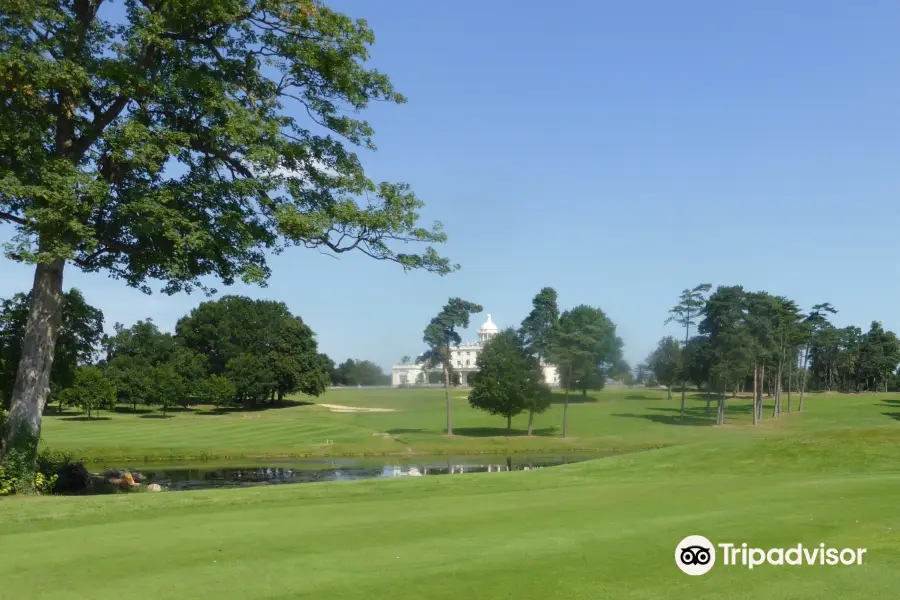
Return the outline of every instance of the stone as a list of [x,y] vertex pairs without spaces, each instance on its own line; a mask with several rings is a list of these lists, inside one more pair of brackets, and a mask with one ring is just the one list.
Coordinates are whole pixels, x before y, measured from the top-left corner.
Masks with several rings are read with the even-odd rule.
[[152,483],[147,486],[147,491],[156,492],[158,492],[162,491],[162,487],[158,484],[154,483]]
[[123,474],[122,478],[124,481],[128,483],[129,487],[134,485],[135,481],[133,476],[131,472],[127,471]]
[[103,473],[103,476],[107,478],[118,478],[122,476],[122,472],[120,470],[114,469],[109,469]]
[[141,473],[136,471],[132,471],[131,473],[134,481],[138,483],[142,483],[146,479],[144,475]]

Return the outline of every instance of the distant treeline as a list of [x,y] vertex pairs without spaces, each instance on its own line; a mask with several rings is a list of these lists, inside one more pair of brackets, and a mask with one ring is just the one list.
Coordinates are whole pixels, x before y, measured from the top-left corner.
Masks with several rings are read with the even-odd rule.
[[[296,392],[317,396],[331,385],[385,385],[391,380],[371,361],[349,359],[337,366],[327,355],[319,352],[314,332],[300,317],[292,315],[284,303],[229,295],[214,301],[204,302],[178,321],[174,333],[163,332],[148,318],[129,327],[116,323],[113,335],[103,335],[104,316],[100,310],[89,305],[80,292],[74,288],[64,295],[63,318],[51,380],[50,406],[78,405],[88,413],[114,405],[154,405],[164,408],[202,404],[255,406],[282,402],[285,396]],[[4,408],[8,407],[17,371],[30,301],[27,294],[19,294],[0,302],[0,396]]]

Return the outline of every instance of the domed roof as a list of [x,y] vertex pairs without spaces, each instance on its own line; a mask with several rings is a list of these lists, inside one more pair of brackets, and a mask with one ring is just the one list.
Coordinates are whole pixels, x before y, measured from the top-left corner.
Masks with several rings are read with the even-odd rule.
[[499,332],[499,328],[497,326],[492,320],[492,314],[487,314],[487,320],[482,326],[479,330],[479,332]]

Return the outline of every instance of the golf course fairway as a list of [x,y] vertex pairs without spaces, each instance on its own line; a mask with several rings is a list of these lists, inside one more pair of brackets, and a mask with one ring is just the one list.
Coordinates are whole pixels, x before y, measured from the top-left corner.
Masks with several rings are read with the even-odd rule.
[[[657,436],[664,447],[622,453],[576,464],[530,471],[265,487],[231,490],[79,497],[17,497],[0,500],[0,598],[219,598],[460,599],[545,599],[896,598],[900,583],[900,425],[896,418],[899,403],[888,395],[810,397],[805,414],[791,414],[753,429],[743,421],[717,428],[640,419],[641,427],[626,432],[645,443]],[[866,549],[862,565],[727,566],[719,559],[709,573],[694,578],[681,572],[674,562],[675,546],[687,535],[703,535],[713,542],[764,548],[826,547]],[[620,414],[625,397],[610,395],[614,413],[604,410],[605,392],[592,408],[600,415]],[[649,403],[664,407],[677,404],[661,396]]]

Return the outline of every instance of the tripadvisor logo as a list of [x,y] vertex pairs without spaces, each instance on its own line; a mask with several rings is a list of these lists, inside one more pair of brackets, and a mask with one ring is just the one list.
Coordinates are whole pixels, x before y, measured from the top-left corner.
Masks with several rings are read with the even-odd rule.
[[721,560],[721,564],[727,566],[738,566],[750,569],[767,564],[773,566],[798,566],[807,565],[832,566],[841,565],[846,566],[861,565],[867,548],[840,548],[826,547],[823,542],[817,546],[807,547],[801,544],[787,548],[773,548],[767,549],[751,547],[746,543],[724,543],[714,544],[707,538],[697,535],[692,535],[685,538],[675,547],[675,563],[681,571],[692,576],[703,575],[710,571],[717,561],[717,553]]

